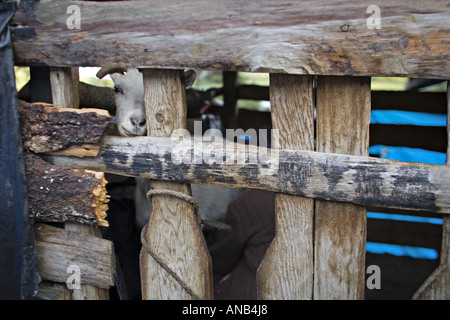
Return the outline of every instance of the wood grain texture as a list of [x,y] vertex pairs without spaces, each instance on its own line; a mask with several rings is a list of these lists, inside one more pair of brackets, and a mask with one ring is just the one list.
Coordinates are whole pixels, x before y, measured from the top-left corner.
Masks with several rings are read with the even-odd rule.
[[114,280],[115,258],[112,242],[93,235],[88,235],[73,231],[57,228],[45,224],[35,223],[35,234],[37,243],[38,255],[38,263],[39,273],[42,278],[48,280],[65,283],[70,275],[66,270],[71,264],[80,267],[80,280],[82,285],[91,285],[103,288],[108,288],[114,285]]
[[[276,194],[275,199],[276,235],[267,252],[258,270],[257,277],[259,299],[311,299],[313,290],[313,211],[314,203],[312,199],[283,194]],[[278,148],[314,150],[314,120],[313,79],[309,76],[303,76],[270,74],[270,96],[273,128],[279,132],[276,144],[272,147]]]
[[[194,208],[189,202],[169,196],[152,196],[153,210],[144,236],[147,246],[153,252],[149,253],[143,246],[140,257],[142,295],[144,299],[212,299],[212,263],[197,217],[194,213]],[[148,134],[157,137],[168,137],[177,129],[186,127],[186,101],[184,85],[183,72],[176,70],[157,70],[145,69],[144,73],[145,102]],[[156,181],[150,180],[150,189],[167,189],[191,195],[190,184],[164,181]],[[169,268],[170,272],[164,268]]]
[[[440,265],[429,277],[415,293],[412,299],[419,300],[425,299],[430,300],[450,300],[450,217],[444,215],[443,220],[443,225],[442,242],[440,258]],[[447,84],[447,129],[448,141],[446,165],[448,168],[450,165],[450,81]]]
[[[314,299],[364,299],[365,277],[366,214],[365,208],[354,204],[346,203],[339,203],[317,200],[315,206],[315,212]],[[350,154],[362,156],[368,155],[370,114],[370,78],[353,78],[319,77],[317,89],[317,150],[321,152]]]
[[[279,150],[271,165],[266,162],[266,157],[254,163],[240,163],[235,160],[241,157],[254,159],[260,155],[270,155],[273,150],[248,145],[248,151],[243,155],[240,147],[225,148],[223,143],[210,142],[204,143],[197,141],[160,138],[135,137],[131,138],[106,136],[98,157],[92,158],[79,158],[60,156],[46,156],[47,160],[59,165],[105,172],[121,175],[187,183],[206,184],[239,188],[254,188],[303,196],[307,197],[383,207],[446,213],[450,213],[450,192],[448,185],[450,170],[446,166],[415,163],[407,163],[392,160],[299,150]],[[213,164],[206,162],[199,162],[190,156],[200,153],[204,145],[208,155],[223,156],[223,164]],[[183,158],[191,163],[183,162]]]
[[[402,2],[383,0],[376,2],[381,10],[381,29],[368,29],[367,22],[371,15],[366,10],[374,3],[342,0],[332,2],[287,0],[272,2],[228,0],[192,0],[187,7],[183,0],[155,1],[97,2],[66,1],[62,6],[58,0],[44,1],[29,1],[22,4],[12,20],[12,28],[15,62],[24,65],[77,66],[119,66],[186,69],[184,68],[236,71],[331,75],[396,76],[449,79],[450,75],[449,44],[448,38],[450,13],[448,9],[449,2],[423,1],[417,0]],[[67,29],[66,23],[69,16],[66,12],[67,7],[73,4],[78,5],[82,16],[80,29]]]
[[67,68],[55,67],[51,67],[50,70],[50,81],[52,89],[52,100],[53,104],[60,107],[79,108],[80,101],[79,88],[79,78],[78,67]]

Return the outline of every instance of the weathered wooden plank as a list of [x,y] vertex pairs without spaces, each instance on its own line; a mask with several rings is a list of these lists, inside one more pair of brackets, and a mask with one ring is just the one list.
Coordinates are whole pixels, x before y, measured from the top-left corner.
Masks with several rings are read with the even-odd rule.
[[[79,158],[59,156],[47,156],[48,160],[60,165],[130,176],[139,176],[144,178],[233,187],[255,188],[304,196],[319,199],[352,202],[357,204],[446,213],[450,213],[450,190],[447,185],[450,178],[450,170],[446,166],[401,162],[392,160],[299,150],[273,150],[249,145],[244,153],[234,142],[228,146],[223,143],[161,138],[135,137],[131,138],[106,136],[98,157],[92,158]],[[247,164],[240,161],[247,158]]]
[[[275,229],[276,235],[269,248],[258,270],[257,277],[259,299],[311,299],[313,292],[313,213],[314,203],[312,199],[284,194],[275,194]],[[273,148],[280,148],[310,150],[314,150],[314,114],[313,79],[309,76],[270,74],[270,92],[273,128],[279,131],[278,145],[274,145]]]
[[[400,3],[386,0],[377,1],[377,5],[380,9],[381,29],[369,28],[374,17],[372,11],[367,12],[371,2],[349,1],[342,0],[332,2],[287,0],[272,2],[228,0],[203,0],[191,1],[188,6],[183,0],[157,1],[97,2],[59,1],[28,1],[21,4],[12,21],[13,40],[16,63],[27,65],[72,66],[118,66],[168,68],[185,68],[301,74],[381,76],[400,76],[449,79],[450,75],[449,44],[448,38],[450,13],[448,9],[449,2],[426,2],[415,0]],[[80,9],[80,29],[68,29],[67,24],[70,15],[65,12],[69,5],[77,5]]]
[[75,108],[79,108],[80,99],[79,92],[79,78],[78,67],[70,68],[51,67],[50,70],[50,81],[52,89],[52,101],[55,106],[64,107]]
[[[414,294],[413,299],[450,300],[450,216],[443,216],[443,227],[442,242],[440,258],[440,265],[430,276]],[[448,142],[446,166],[450,168],[450,81],[447,84],[447,128]]]
[[[152,196],[153,211],[141,237],[143,244],[140,257],[142,299],[212,299],[212,263],[194,208],[190,203],[175,196]],[[148,134],[152,136],[162,137],[169,136],[178,129],[186,127],[186,101],[184,85],[183,72],[176,70],[157,70],[145,69],[144,73],[145,102]],[[149,180],[149,189],[161,190],[167,193],[173,191],[191,195],[190,184]]]
[[35,223],[35,232],[37,244],[39,274],[44,279],[52,281],[65,283],[71,275],[67,271],[68,267],[72,265],[79,268],[80,284],[89,284],[104,288],[108,288],[114,285],[114,275],[115,261],[112,242],[92,235],[84,235],[78,232],[70,231],[49,226],[49,225]]
[[[315,204],[314,263],[314,299],[364,299],[366,227],[366,208],[352,204],[317,200]],[[369,141],[370,107],[370,78],[354,78],[319,77],[317,87],[317,150],[321,152],[330,152],[363,156],[368,155]]]

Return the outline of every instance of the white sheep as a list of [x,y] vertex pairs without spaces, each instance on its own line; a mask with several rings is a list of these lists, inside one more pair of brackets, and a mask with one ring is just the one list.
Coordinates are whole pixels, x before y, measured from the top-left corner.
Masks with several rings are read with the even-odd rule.
[[[119,133],[123,136],[141,136],[146,134],[143,75],[137,69],[111,68],[101,68],[97,74],[97,78],[102,78],[109,73],[114,83],[116,110],[116,120]],[[221,221],[227,212],[228,204],[242,193],[243,189],[237,189],[203,185],[192,184],[191,187],[193,196],[197,201],[199,205],[199,214],[203,220]],[[147,179],[140,178],[136,178],[135,206],[136,208],[136,222],[139,227],[143,227],[147,222],[150,216],[152,209],[152,202],[146,198],[147,184]],[[190,86],[195,80],[195,72],[190,70],[185,72],[186,87]]]

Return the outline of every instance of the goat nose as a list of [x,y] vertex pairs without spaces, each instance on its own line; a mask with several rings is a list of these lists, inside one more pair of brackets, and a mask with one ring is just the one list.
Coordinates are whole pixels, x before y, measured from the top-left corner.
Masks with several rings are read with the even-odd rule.
[[138,127],[141,126],[145,125],[146,121],[145,118],[136,117],[132,117],[130,120],[133,125]]

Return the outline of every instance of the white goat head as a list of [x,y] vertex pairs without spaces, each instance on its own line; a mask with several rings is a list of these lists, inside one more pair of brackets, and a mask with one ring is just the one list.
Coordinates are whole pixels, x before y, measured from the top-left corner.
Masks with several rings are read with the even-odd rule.
[[97,76],[100,79],[109,73],[114,83],[116,110],[117,128],[121,136],[141,136],[146,134],[146,121],[144,103],[144,90],[142,74],[136,69],[128,68],[103,68],[98,71]]
[[[112,68],[102,68],[98,71],[96,76],[100,79],[109,74],[114,83],[116,110],[116,117],[118,130],[121,136],[142,136],[147,134],[144,101],[144,89],[142,73],[138,69],[114,67]],[[191,86],[195,80],[196,74],[194,70],[187,70],[185,74],[186,87]]]

